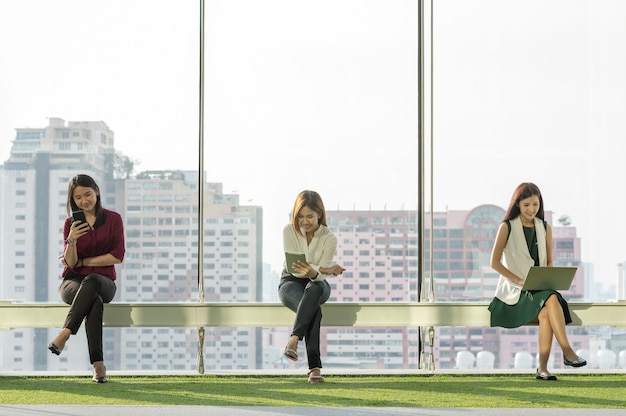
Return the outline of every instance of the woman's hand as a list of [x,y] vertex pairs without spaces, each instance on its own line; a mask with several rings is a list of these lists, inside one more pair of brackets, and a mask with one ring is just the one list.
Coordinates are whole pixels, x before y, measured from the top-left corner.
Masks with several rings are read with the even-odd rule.
[[325,268],[320,267],[320,272],[321,272],[328,275],[341,275],[345,270],[346,269],[336,263],[335,265]]
[[85,265],[85,259],[79,259],[75,265],[73,266],[69,266],[69,265],[64,256],[65,255],[61,255],[58,257],[63,265],[63,266],[76,269],[77,268],[86,266]]
[[80,220],[72,222],[67,237],[67,242],[64,253],[61,259],[62,263],[65,267],[73,268],[82,267],[83,261],[79,259],[76,246],[77,240],[89,231],[90,227],[88,223],[82,223]]
[[[319,273],[305,261],[298,261],[292,264],[294,269],[298,274],[304,275],[311,279],[315,279]],[[318,272],[327,275],[338,275],[342,274],[346,269],[336,263],[335,265],[328,267],[320,267]]]
[[311,279],[314,279],[317,275],[318,272],[313,268],[312,268],[308,262],[304,261],[296,261],[292,266],[296,273],[303,275]]
[[71,226],[68,235],[67,239],[74,243],[82,236],[89,232],[90,228],[89,223],[83,223],[80,221],[74,221]]
[[515,275],[514,276],[514,280],[513,278],[509,278],[509,280],[510,280],[515,284],[522,286],[524,285],[525,280]]

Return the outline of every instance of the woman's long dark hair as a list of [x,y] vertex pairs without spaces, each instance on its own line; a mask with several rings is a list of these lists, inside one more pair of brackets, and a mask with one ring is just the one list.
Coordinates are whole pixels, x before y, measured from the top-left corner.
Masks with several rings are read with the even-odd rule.
[[521,200],[534,196],[538,196],[540,205],[536,216],[542,220],[544,220],[544,204],[540,189],[534,183],[526,182],[519,185],[515,190],[512,197],[504,218],[504,221],[511,220],[517,218],[520,214],[519,204]]
[[292,212],[291,222],[297,233],[302,234],[298,225],[298,215],[301,209],[306,206],[317,213],[320,217],[319,220],[319,224],[327,226],[327,222],[325,208],[322,200],[320,196],[317,192],[310,190],[304,190],[296,198]]
[[73,196],[73,192],[78,186],[91,188],[96,193],[97,197],[95,208],[95,213],[96,219],[94,227],[104,222],[104,211],[102,207],[100,191],[98,186],[93,178],[85,174],[78,174],[71,179],[68,186],[68,191],[66,208],[68,216],[72,216],[72,212],[80,209],[75,202]]

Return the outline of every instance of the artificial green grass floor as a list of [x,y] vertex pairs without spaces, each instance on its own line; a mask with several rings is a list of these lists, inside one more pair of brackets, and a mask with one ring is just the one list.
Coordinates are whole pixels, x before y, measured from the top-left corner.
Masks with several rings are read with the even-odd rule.
[[209,375],[187,376],[112,376],[106,384],[92,383],[90,377],[0,377],[0,404],[64,404],[87,405],[191,405],[214,406],[315,406],[418,407],[430,408],[453,407],[530,408],[534,407],[585,408],[626,408],[626,374],[579,375],[575,374],[560,376],[557,382],[535,380],[533,375],[437,375],[376,376],[338,375],[326,376],[326,383],[311,385],[301,376],[227,376]]

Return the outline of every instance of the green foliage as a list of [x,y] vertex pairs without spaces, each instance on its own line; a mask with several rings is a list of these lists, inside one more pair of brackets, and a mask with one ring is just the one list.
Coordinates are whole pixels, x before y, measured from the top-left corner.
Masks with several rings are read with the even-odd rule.
[[121,151],[111,152],[113,151],[105,153],[104,164],[107,179],[129,179],[134,170],[136,161],[125,155]]
[[219,406],[314,406],[417,407],[430,408],[453,407],[529,408],[626,408],[626,374],[601,374],[591,375],[569,374],[560,376],[557,382],[536,381],[533,374],[517,375],[424,375],[388,376],[328,375],[324,384],[309,385],[304,376],[224,376],[212,375],[152,377],[110,376],[107,384],[92,383],[90,377],[0,377],[0,404],[56,404],[97,405],[188,405]]

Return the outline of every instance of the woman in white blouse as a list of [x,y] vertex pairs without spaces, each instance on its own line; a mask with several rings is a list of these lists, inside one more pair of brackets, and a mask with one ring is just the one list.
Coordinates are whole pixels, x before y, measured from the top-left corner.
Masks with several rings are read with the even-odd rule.
[[320,329],[322,316],[321,305],[329,299],[331,290],[326,278],[332,275],[340,275],[345,269],[339,265],[333,263],[337,242],[335,235],[328,229],[325,209],[320,195],[316,191],[305,190],[298,195],[295,201],[290,224],[286,225],[283,231],[284,252],[297,252],[306,254],[306,261],[296,261],[292,266],[295,273],[289,273],[285,264],[279,286],[279,297],[282,303],[297,314],[284,354],[288,359],[298,361],[298,342],[304,338],[309,368],[308,379],[309,383],[316,383],[325,381],[321,375],[320,336]]

